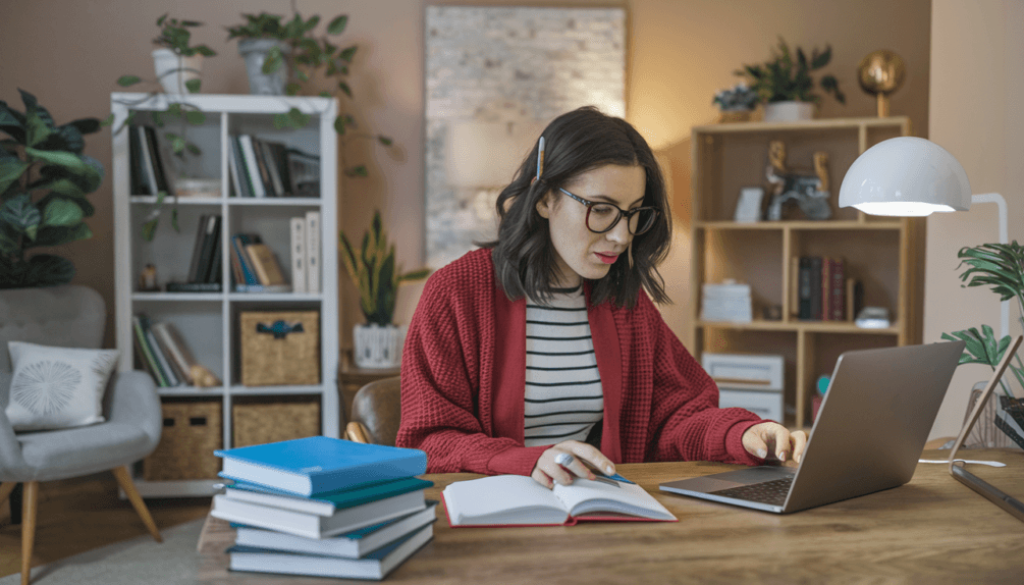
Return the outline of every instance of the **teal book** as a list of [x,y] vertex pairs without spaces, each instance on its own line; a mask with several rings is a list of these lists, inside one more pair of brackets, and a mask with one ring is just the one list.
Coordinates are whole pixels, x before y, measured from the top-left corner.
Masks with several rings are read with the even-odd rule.
[[323,436],[315,436],[286,441],[215,451],[215,455],[223,458],[222,477],[304,496],[310,496],[371,485],[387,481],[415,476],[426,472],[427,458],[422,450],[359,443]]
[[327,517],[331,516],[338,510],[413,491],[425,489],[434,485],[432,481],[410,477],[355,488],[323,493],[310,497],[306,497],[262,486],[239,481],[225,486],[225,495],[232,499],[262,504],[273,507],[305,512]]

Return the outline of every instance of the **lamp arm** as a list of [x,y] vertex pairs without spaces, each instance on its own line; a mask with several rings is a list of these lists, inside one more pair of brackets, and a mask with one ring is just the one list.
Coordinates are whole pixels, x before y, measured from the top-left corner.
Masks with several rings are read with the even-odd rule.
[[[1004,244],[1008,243],[1007,205],[1004,197],[998,193],[986,193],[980,194],[972,195],[971,200],[972,204],[981,203],[996,203],[998,210],[999,244]],[[1009,331],[1009,300],[1001,302],[1000,334],[999,335],[1000,339],[1007,335]]]

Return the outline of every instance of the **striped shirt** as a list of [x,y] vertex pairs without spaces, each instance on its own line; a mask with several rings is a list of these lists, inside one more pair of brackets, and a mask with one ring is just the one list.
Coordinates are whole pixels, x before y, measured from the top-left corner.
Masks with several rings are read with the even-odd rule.
[[549,445],[568,440],[585,441],[593,426],[603,419],[603,392],[598,371],[582,286],[558,292],[543,306],[528,299],[526,309],[526,355],[525,398],[525,446]]

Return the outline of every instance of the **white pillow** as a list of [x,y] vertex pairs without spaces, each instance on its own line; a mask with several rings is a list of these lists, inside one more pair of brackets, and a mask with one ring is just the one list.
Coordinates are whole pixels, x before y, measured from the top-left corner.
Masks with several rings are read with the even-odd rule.
[[108,380],[119,359],[119,351],[56,347],[11,341],[8,345],[13,371],[9,400],[5,413],[15,431],[57,429],[86,425],[105,421],[102,415],[102,399]]

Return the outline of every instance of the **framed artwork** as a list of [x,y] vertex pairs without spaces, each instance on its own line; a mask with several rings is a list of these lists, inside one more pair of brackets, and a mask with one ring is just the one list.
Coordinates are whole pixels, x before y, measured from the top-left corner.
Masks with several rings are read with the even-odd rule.
[[741,190],[734,217],[735,221],[741,223],[748,223],[757,222],[762,219],[762,203],[764,195],[764,189],[759,187],[748,187]]
[[607,114],[622,117],[625,113],[625,9],[613,8],[573,8],[426,6],[425,129],[426,264],[437,269],[496,236],[497,218],[494,205],[500,190],[507,185],[549,121],[562,113],[590,104]]

